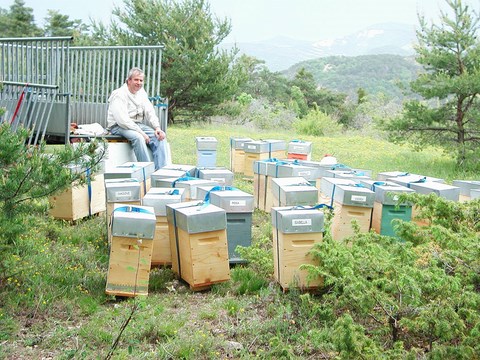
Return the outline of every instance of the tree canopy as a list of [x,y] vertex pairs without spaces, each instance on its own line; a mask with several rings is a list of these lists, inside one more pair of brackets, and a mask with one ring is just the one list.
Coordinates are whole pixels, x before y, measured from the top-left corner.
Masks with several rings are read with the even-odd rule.
[[38,26],[35,19],[32,8],[26,6],[24,0],[15,0],[8,10],[0,8],[0,33],[2,37],[17,37],[15,38],[28,37],[55,36],[73,36],[76,43],[84,42],[88,42],[86,38],[90,28],[79,19],[71,20],[68,15],[64,15],[56,10],[47,10],[47,16],[44,20],[44,27]]
[[14,0],[14,3],[11,5],[9,10],[0,9],[0,32],[3,37],[27,37],[42,36],[42,30],[36,25],[33,13],[33,9],[25,6],[25,2],[22,0]]
[[179,2],[167,0],[124,0],[124,10],[117,6],[113,12],[117,19],[112,21],[110,25],[94,24],[94,38],[106,44],[125,45],[165,45],[161,64],[162,68],[162,94],[149,94],[153,96],[158,95],[169,98],[170,120],[173,121],[173,117],[178,115],[202,117],[214,114],[216,106],[232,96],[237,89],[237,85],[243,76],[235,62],[236,49],[222,50],[217,47],[231,31],[230,21],[226,19],[219,19],[212,14],[208,2],[203,0],[187,0]]
[[455,153],[460,166],[465,160],[478,158],[479,153],[478,146],[480,142],[479,96],[480,90],[480,44],[478,40],[479,16],[460,0],[446,0],[452,13],[442,12],[440,24],[428,24],[424,17],[420,17],[420,29],[417,33],[418,44],[416,48],[417,60],[426,70],[411,84],[413,91],[421,96],[424,100],[412,100],[405,103],[403,116],[398,118],[389,124],[388,129],[392,131],[396,140],[413,140],[420,145],[429,144],[439,145]]

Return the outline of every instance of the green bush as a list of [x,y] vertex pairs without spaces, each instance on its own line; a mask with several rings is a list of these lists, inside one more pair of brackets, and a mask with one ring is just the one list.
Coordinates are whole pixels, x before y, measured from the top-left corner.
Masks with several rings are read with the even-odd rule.
[[307,115],[302,119],[297,119],[293,124],[294,128],[296,132],[303,135],[318,136],[330,136],[339,134],[342,130],[342,126],[335,120],[332,117],[317,109],[314,109],[309,111]]

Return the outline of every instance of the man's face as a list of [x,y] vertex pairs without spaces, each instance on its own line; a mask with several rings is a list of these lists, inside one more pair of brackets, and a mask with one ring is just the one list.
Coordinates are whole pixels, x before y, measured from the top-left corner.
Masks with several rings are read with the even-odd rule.
[[132,94],[134,94],[140,90],[143,86],[144,79],[144,75],[142,74],[137,74],[134,74],[131,78],[127,80],[127,86],[129,90]]

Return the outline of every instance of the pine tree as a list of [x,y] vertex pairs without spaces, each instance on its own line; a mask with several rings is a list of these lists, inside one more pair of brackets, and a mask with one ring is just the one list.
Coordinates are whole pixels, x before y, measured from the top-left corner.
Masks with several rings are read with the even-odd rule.
[[404,103],[404,115],[388,124],[387,129],[392,131],[392,137],[398,141],[408,140],[417,142],[419,146],[427,144],[438,145],[455,154],[459,166],[467,160],[474,160],[480,154],[478,145],[480,141],[480,104],[478,96],[480,92],[480,44],[478,40],[479,16],[460,0],[446,0],[452,13],[442,12],[440,24],[428,24],[424,18],[420,17],[420,29],[417,33],[418,43],[416,47],[417,60],[425,70],[411,85],[413,91],[422,97],[422,100],[414,100]]

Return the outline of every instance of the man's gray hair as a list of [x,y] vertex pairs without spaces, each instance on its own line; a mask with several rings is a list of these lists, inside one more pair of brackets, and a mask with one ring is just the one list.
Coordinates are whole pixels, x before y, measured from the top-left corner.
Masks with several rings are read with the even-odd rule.
[[135,68],[130,69],[128,73],[127,78],[126,80],[130,80],[132,78],[137,75],[144,75],[144,74],[143,70],[137,67],[133,67]]

